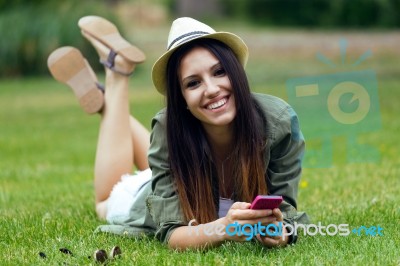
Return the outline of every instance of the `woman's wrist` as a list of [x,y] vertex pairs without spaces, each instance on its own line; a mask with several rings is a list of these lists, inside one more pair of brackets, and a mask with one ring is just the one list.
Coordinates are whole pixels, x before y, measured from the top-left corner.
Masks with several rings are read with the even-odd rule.
[[212,222],[213,224],[213,229],[214,227],[217,237],[218,235],[217,239],[222,242],[228,241],[229,240],[229,236],[226,232],[226,227],[227,227],[229,223],[226,217],[222,217]]

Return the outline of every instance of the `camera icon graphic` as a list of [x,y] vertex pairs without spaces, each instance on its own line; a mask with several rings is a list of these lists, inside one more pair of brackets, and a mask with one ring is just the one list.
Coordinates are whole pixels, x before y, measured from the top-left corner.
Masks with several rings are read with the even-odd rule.
[[[374,162],[379,160],[379,153],[376,148],[365,143],[358,142],[358,137],[362,134],[378,131],[381,127],[381,123],[378,92],[376,73],[372,70],[343,72],[323,75],[293,78],[287,80],[286,85],[288,101],[297,112],[301,125],[302,131],[308,143],[303,161],[304,167],[317,168],[323,168],[332,166],[334,157],[334,150],[338,149],[334,147],[333,138],[343,137],[347,140],[339,144],[347,153],[339,155],[345,157],[345,162]],[[320,55],[321,59],[328,60]]]

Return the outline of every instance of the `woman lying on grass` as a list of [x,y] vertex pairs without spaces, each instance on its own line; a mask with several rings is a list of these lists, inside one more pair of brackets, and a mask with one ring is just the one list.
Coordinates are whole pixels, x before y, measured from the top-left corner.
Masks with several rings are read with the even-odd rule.
[[[129,112],[128,82],[136,64],[143,62],[146,57],[140,50],[123,39],[114,25],[102,18],[90,16],[82,18],[78,23],[84,37],[89,40],[97,51],[106,71],[105,89],[99,89],[96,77],[88,64],[79,51],[72,47],[60,47],[49,56],[48,64],[51,72],[56,79],[67,84],[73,89],[85,111],[89,113],[99,113],[102,117],[100,126],[95,165],[95,180],[96,210],[99,217],[107,220],[109,225],[99,226],[100,231],[131,235],[152,234],[172,248],[179,250],[217,246],[226,241],[248,241],[246,234],[210,233],[199,228],[225,228],[230,225],[260,224],[265,226],[284,224],[304,223],[308,221],[307,214],[297,212],[297,193],[301,170],[301,161],[304,150],[304,140],[299,128],[297,117],[292,108],[282,100],[269,95],[251,93],[244,68],[248,58],[248,46],[237,36],[227,32],[216,32],[208,26],[191,18],[180,18],[174,21],[169,34],[167,50],[154,64],[152,72],[153,83],[158,91],[166,97],[167,107],[153,117],[151,135]],[[278,209],[250,210],[250,204],[256,195],[282,195],[284,200]],[[258,234],[254,237],[263,245],[270,247],[284,246],[295,242],[296,236],[284,237],[286,230],[284,226],[282,235]],[[134,165],[140,171],[131,176]]]

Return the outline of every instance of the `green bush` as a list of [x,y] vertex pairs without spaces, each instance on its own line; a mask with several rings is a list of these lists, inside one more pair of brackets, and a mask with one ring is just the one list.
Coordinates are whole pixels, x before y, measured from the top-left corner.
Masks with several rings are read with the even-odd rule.
[[94,60],[98,60],[94,50],[85,39],[81,36],[79,27],[77,25],[79,18],[86,15],[99,15],[115,21],[117,21],[110,10],[102,3],[87,1],[83,2],[71,1],[59,2],[58,1],[38,5],[28,4],[17,6],[6,7],[0,5],[0,31],[3,35],[0,39],[0,76],[9,76],[34,75],[48,73],[47,66],[47,58],[50,53],[57,48],[63,46],[74,46],[81,50],[90,61]]
[[244,0],[220,0],[227,15],[234,18],[243,19],[262,25],[292,26],[313,27],[349,27],[356,28],[375,27],[396,28],[400,28],[400,16],[397,14],[400,9],[400,0],[301,0],[254,0],[250,1]]

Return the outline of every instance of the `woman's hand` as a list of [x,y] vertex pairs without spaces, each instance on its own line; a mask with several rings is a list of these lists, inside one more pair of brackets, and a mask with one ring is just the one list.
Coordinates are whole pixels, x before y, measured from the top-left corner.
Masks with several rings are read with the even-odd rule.
[[[259,236],[260,233],[265,234],[266,226],[273,224],[277,224],[283,221],[282,214],[279,209],[269,210],[254,210],[250,209],[251,204],[243,202],[235,202],[229,210],[226,216],[206,224],[182,226],[175,229],[171,235],[168,243],[169,247],[178,250],[184,250],[194,248],[206,248],[219,245],[228,240],[241,242],[248,241],[254,238],[258,239],[262,244],[269,247],[286,245],[288,239],[281,236]],[[282,235],[285,235],[286,230],[282,226]],[[194,234],[195,237],[187,237]]]
[[279,208],[275,208],[272,212],[272,216],[276,219],[273,223],[278,227],[280,222],[282,229],[282,233],[279,235],[274,236],[266,234],[266,236],[258,235],[256,237],[259,242],[265,246],[270,247],[277,247],[286,245],[288,242],[287,232],[285,227],[281,225],[283,225],[283,215]]
[[[226,240],[239,241],[239,242],[248,241],[258,234],[256,233],[254,225],[266,225],[277,222],[277,215],[273,215],[273,210],[254,210],[250,209],[250,203],[242,202],[235,202],[231,207],[228,212],[226,216],[221,219],[221,221],[226,227],[229,226],[228,231],[233,234],[225,234]],[[247,225],[244,228],[243,225]]]

